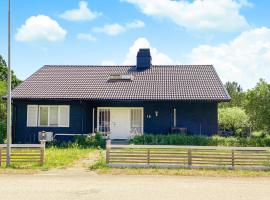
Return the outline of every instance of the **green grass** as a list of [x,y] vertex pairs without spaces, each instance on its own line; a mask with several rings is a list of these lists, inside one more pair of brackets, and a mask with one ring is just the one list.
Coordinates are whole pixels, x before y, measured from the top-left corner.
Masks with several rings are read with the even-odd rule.
[[87,157],[89,153],[96,151],[96,149],[70,148],[63,148],[49,147],[51,148],[46,148],[45,153],[45,162],[44,166],[40,166],[39,163],[13,163],[10,168],[6,168],[5,166],[1,167],[0,168],[0,173],[14,170],[16,172],[21,169],[25,170],[25,172],[34,172],[40,170],[47,170],[53,168],[65,168],[71,166],[78,160],[82,158]]
[[66,148],[60,149],[62,148],[56,148],[52,147],[48,149],[46,149],[45,161],[45,165],[41,168],[45,169],[56,168],[64,168],[72,165],[77,160],[86,157],[91,152],[93,152],[97,149],[92,149],[72,148]]

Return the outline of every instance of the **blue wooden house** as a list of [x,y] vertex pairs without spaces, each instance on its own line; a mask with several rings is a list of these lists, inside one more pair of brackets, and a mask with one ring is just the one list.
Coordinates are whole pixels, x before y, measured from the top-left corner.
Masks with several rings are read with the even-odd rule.
[[76,135],[98,132],[113,139],[127,139],[137,134],[168,134],[174,132],[186,132],[190,134],[211,135],[217,133],[218,128],[217,115],[218,102],[230,101],[230,97],[212,65],[152,65],[150,49],[140,49],[137,55],[137,63],[133,66],[107,66],[45,65],[12,91],[13,101],[13,141],[27,143],[37,141],[39,131],[49,131],[66,138]]

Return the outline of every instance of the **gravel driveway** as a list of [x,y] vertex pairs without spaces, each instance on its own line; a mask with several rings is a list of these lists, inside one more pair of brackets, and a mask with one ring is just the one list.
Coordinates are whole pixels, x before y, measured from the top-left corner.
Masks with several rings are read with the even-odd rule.
[[67,170],[63,173],[59,173],[59,171],[53,171],[32,175],[0,175],[0,199],[7,200],[55,200],[69,200],[73,199],[80,200],[85,200],[96,199],[101,200],[105,199],[116,200],[133,200],[137,199],[144,200],[144,199],[151,200],[173,200],[177,199],[194,200],[194,199],[205,200],[269,200],[270,194],[270,178],[248,178],[196,177],[162,176],[146,176],[116,175],[98,175],[93,172],[87,172]]

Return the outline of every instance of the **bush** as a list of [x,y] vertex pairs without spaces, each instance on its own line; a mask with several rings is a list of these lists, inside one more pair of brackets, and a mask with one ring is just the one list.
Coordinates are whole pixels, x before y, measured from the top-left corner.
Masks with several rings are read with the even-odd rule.
[[236,146],[245,147],[249,146],[260,147],[270,147],[270,136],[268,135],[262,138],[254,137],[228,137],[214,136],[210,137],[204,136],[194,136],[178,135],[172,134],[174,135],[146,135],[136,136],[131,140],[130,141],[131,144],[135,144],[140,145],[138,144],[151,145],[186,145],[207,146]]
[[87,136],[80,136],[82,135],[76,136],[74,137],[73,141],[66,142],[60,141],[54,141],[50,143],[48,143],[48,146],[55,146],[61,148],[75,148],[73,147],[82,148],[105,148],[106,146],[106,141],[103,139],[101,134],[97,133],[96,134],[92,134]]
[[243,109],[238,107],[233,107],[231,108],[219,108],[218,113],[218,119],[219,127],[224,129],[226,130],[233,131],[236,135],[240,136],[244,129],[245,129],[249,127],[249,119],[247,115]]
[[262,138],[266,137],[267,133],[264,131],[253,131],[255,132],[251,132],[251,137],[256,138]]

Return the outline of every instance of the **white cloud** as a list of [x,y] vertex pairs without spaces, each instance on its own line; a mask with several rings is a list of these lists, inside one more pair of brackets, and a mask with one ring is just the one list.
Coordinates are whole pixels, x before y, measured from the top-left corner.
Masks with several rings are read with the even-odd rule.
[[192,64],[213,64],[217,71],[223,82],[228,81],[236,81],[240,83],[245,89],[250,88],[255,86],[256,82],[261,78],[262,78],[270,82],[270,29],[265,27],[261,27],[263,28],[258,28],[241,33],[240,35],[233,40],[227,43],[222,44],[215,46],[205,45],[201,45],[196,48],[194,48],[188,57],[187,63]]
[[139,20],[134,20],[134,21],[127,23],[126,24],[126,28],[130,29],[137,28],[142,28],[146,25],[145,24],[143,21]]
[[36,16],[32,16],[27,19],[23,25],[19,28],[18,29],[15,38],[18,41],[26,42],[31,41],[38,41],[55,42],[60,41],[64,39],[67,33],[67,31],[60,26],[57,21],[54,20],[47,16],[43,15],[38,15]]
[[177,61],[173,61],[168,55],[157,50],[156,48],[152,47],[147,39],[142,37],[143,38],[137,38],[139,39],[135,40],[131,47],[130,47],[128,52],[123,63],[125,65],[132,65],[136,64],[136,59],[137,53],[140,48],[150,48],[152,59],[152,64],[160,65],[165,64],[173,64],[177,63]]
[[125,27],[124,27],[121,25],[117,23],[113,23],[115,24],[107,24],[102,27],[96,27],[92,30],[95,32],[98,32],[108,34],[106,35],[114,36],[119,34],[125,31]]
[[120,34],[128,30],[133,29],[141,28],[145,26],[144,22],[139,20],[134,20],[134,21],[126,23],[125,25],[121,25],[117,23],[110,24],[106,24],[102,27],[97,27],[93,28],[94,33],[95,32],[104,33],[111,36],[115,36]]
[[80,33],[78,34],[77,35],[77,39],[81,40],[85,40],[90,41],[92,42],[97,40],[98,39],[91,34],[89,33]]
[[240,9],[245,6],[252,6],[247,0],[195,0],[191,2],[184,0],[179,1],[165,0],[121,0],[136,5],[141,11],[141,12],[149,16],[160,18],[164,18],[168,19],[172,21],[176,24],[182,27],[192,30],[215,31],[222,31],[226,32],[243,30],[249,27],[249,25],[244,16],[240,14]]
[[61,18],[71,21],[85,21],[92,20],[102,14],[98,12],[95,12],[91,11],[88,7],[88,3],[85,1],[80,1],[79,4],[79,8],[77,9],[68,10],[61,14],[60,15]]

